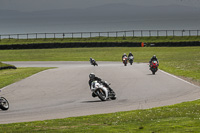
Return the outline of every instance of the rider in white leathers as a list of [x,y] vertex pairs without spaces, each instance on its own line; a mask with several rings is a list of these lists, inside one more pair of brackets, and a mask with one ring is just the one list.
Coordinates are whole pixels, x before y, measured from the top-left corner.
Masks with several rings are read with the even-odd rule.
[[[89,74],[89,82],[88,82],[91,89],[91,85],[93,81],[97,81],[101,83],[106,87],[109,89],[109,93],[112,94],[114,94],[114,92],[107,83],[100,78],[95,76],[95,75],[96,74],[93,73]],[[93,91],[92,96],[95,97],[96,96]]]

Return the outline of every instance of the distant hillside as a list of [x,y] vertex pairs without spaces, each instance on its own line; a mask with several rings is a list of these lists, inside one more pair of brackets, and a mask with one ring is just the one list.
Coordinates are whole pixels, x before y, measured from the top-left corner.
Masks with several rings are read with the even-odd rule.
[[137,19],[150,19],[161,18],[159,19],[166,18],[196,18],[194,17],[200,18],[200,9],[187,6],[180,6],[176,5],[166,6],[158,6],[150,7],[140,6],[136,6],[120,3],[122,4],[110,4],[83,9],[72,9],[52,10],[41,11],[29,12],[22,12],[11,10],[0,10],[0,19],[9,18],[23,18],[36,17],[34,18],[46,17],[51,18],[62,17],[79,20],[80,19],[104,19],[102,18],[111,19],[120,19],[133,18],[133,17]]

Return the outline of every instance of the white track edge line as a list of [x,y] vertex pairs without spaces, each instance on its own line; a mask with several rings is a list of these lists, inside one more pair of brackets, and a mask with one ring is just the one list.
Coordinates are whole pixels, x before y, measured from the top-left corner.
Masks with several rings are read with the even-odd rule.
[[159,69],[159,71],[160,71],[168,75],[180,80],[184,82],[194,86],[200,88],[200,87],[185,80],[174,75]]

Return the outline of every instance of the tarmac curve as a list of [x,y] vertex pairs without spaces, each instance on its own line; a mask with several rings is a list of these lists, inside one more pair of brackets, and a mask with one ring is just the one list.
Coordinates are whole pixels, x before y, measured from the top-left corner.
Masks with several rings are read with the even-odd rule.
[[[20,81],[2,88],[1,96],[5,97],[10,102],[10,107],[8,111],[4,111],[0,110],[0,124],[32,121],[62,118],[107,113],[140,109],[144,109],[174,104],[198,99],[200,96],[200,87],[196,86],[160,70],[154,75],[152,75],[147,63],[135,63],[132,65],[123,66],[122,62],[97,62],[99,66],[93,66],[86,62],[58,61],[36,61],[32,62],[3,62],[5,63],[12,64],[18,67],[57,67],[40,72]],[[88,83],[89,78],[88,75],[93,72],[97,76],[111,83],[111,87],[117,93],[117,99],[104,102],[102,102],[97,98],[92,98]]]

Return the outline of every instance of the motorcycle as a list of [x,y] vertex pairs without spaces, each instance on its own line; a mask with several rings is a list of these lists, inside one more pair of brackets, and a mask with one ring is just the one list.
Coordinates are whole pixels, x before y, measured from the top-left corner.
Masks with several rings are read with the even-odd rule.
[[134,57],[133,56],[129,56],[128,60],[129,58],[129,63],[132,65]]
[[154,60],[154,61],[151,62],[150,66],[150,70],[151,70],[153,75],[155,75],[156,71],[157,73],[158,67],[158,62]]
[[124,67],[125,65],[126,67],[128,60],[127,56],[126,55],[125,58],[124,56],[122,60],[123,60]]
[[[115,100],[116,98],[116,97],[115,93],[110,94],[109,91],[109,89],[104,85],[103,84],[103,83],[97,81],[93,81],[91,84],[91,88],[90,86],[92,92],[94,92],[91,94],[95,95],[92,97],[98,96],[98,97],[101,101],[105,101],[111,99],[111,100]],[[106,80],[105,83],[107,84]]]
[[4,110],[8,110],[9,108],[9,104],[7,100],[3,97],[0,96],[0,109]]
[[90,64],[94,66],[96,65],[97,67],[98,65],[94,59],[90,59]]

